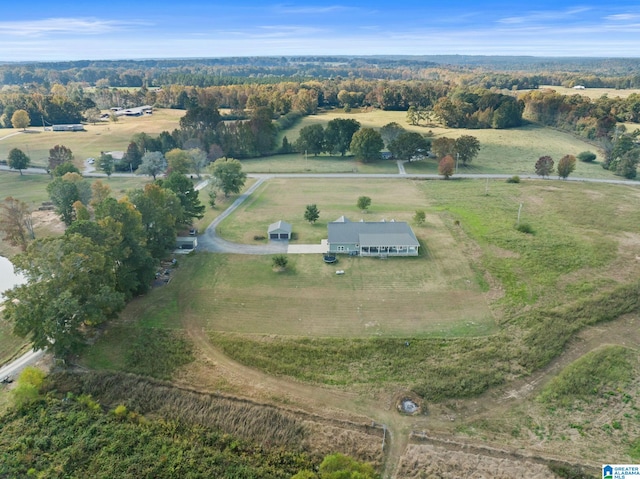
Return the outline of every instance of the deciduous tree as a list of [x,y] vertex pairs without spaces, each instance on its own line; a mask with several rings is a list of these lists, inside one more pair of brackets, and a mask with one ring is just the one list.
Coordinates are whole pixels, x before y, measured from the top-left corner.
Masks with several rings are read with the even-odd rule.
[[304,126],[300,131],[299,136],[296,142],[296,149],[301,152],[306,152],[311,153],[315,156],[322,152],[325,147],[325,139],[324,128],[319,124]]
[[155,181],[156,176],[166,170],[167,166],[166,160],[161,152],[157,151],[152,151],[144,154],[142,158],[142,161],[138,169],[138,173],[147,175],[152,176]]
[[36,240],[30,244],[26,252],[12,259],[17,271],[26,277],[27,283],[13,288],[5,293],[4,316],[13,322],[15,335],[28,338],[36,349],[47,348],[60,357],[77,351],[84,342],[87,331],[118,313],[124,305],[124,295],[115,290],[115,277],[112,265],[104,253],[104,249],[87,238],[74,234]]
[[457,152],[456,147],[456,140],[451,138],[445,137],[440,137],[432,141],[431,150],[435,154],[436,158],[440,159],[448,155],[455,156]]
[[114,160],[112,155],[108,154],[102,153],[100,158],[99,165],[103,172],[109,177],[110,177],[113,172],[114,166]]
[[450,178],[449,177],[453,175],[455,166],[455,161],[451,155],[447,155],[441,159],[438,166],[438,170],[439,174],[444,176],[446,180]]
[[575,170],[576,164],[576,157],[572,155],[564,155],[559,161],[557,167],[558,176],[563,179],[565,179]]
[[11,118],[11,123],[14,128],[18,129],[22,128],[24,131],[31,124],[31,120],[27,111],[22,109],[19,109],[14,112]]
[[4,234],[4,240],[13,246],[18,246],[25,252],[29,241],[35,238],[32,219],[31,212],[27,204],[18,199],[11,197],[7,197],[0,206],[0,229]]
[[238,160],[231,158],[220,158],[213,163],[210,170],[214,181],[217,187],[221,189],[227,198],[230,194],[235,194],[240,192],[244,185],[246,180],[246,174],[242,170],[242,164]]
[[325,150],[331,154],[339,152],[343,156],[345,155],[351,143],[353,136],[360,128],[360,123],[353,119],[347,119],[337,118],[328,122],[325,132]]
[[80,201],[87,206],[91,197],[91,191],[89,183],[76,173],[68,173],[61,177],[57,177],[47,185],[47,191],[51,200],[62,220],[66,225],[70,225],[75,218],[73,205],[76,201]]
[[394,158],[403,161],[408,161],[417,156],[426,155],[430,147],[430,142],[424,138],[421,134],[414,132],[403,132],[398,135],[396,139],[389,143],[388,147]]
[[359,210],[365,211],[368,209],[371,204],[371,198],[367,196],[360,196],[357,201],[357,206]]
[[190,156],[186,150],[175,148],[164,154],[168,164],[168,170],[172,173],[176,173],[184,175],[190,171],[191,167],[191,160]]
[[314,223],[318,220],[320,212],[319,211],[316,204],[310,204],[306,206],[306,207],[304,215],[304,219],[310,223]]
[[596,154],[590,151],[583,151],[577,155],[577,157],[580,161],[585,162],[591,162],[595,161],[596,157]]
[[386,124],[380,128],[379,132],[385,144],[388,148],[390,143],[394,141],[400,134],[406,131],[401,125],[396,122],[391,122]]
[[473,160],[478,154],[480,150],[480,144],[479,140],[475,137],[470,135],[463,135],[455,140],[455,149],[458,156],[459,161],[465,166]]
[[419,225],[424,224],[424,223],[426,219],[426,214],[424,210],[416,210],[414,215],[413,218],[414,222]]
[[10,149],[8,156],[8,165],[10,168],[19,170],[21,177],[22,175],[22,170],[28,168],[30,163],[30,158],[21,150],[17,148]]
[[53,172],[55,168],[63,163],[68,162],[72,162],[74,158],[72,150],[63,145],[56,145],[49,150],[49,155],[48,159],[49,171]]
[[535,166],[535,170],[536,174],[543,177],[547,177],[553,172],[554,168],[554,163],[553,159],[549,156],[541,156],[536,162]]
[[381,157],[380,153],[384,145],[382,138],[376,130],[369,128],[364,128],[354,133],[350,148],[351,152],[353,153],[356,159],[361,161],[364,163],[379,160]]

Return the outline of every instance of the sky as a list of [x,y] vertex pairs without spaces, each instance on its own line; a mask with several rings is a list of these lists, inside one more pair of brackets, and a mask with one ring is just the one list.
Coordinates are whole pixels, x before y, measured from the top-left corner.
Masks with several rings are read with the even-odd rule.
[[31,0],[25,3],[11,2],[0,9],[0,61],[37,61],[250,56],[333,55],[511,55],[601,57],[640,57],[640,1],[621,0],[569,2],[564,0],[537,0],[532,2],[479,0],[456,1],[438,0],[406,1],[380,0],[358,1],[307,0],[281,3],[267,1],[133,0],[71,1]]

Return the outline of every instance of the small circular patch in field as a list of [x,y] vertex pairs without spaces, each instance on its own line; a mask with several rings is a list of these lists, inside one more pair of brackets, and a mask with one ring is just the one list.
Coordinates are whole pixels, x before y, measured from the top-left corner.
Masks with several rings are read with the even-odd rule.
[[402,414],[411,415],[415,415],[420,414],[424,412],[419,398],[415,394],[411,393],[407,393],[399,396],[399,400],[397,402],[397,410]]

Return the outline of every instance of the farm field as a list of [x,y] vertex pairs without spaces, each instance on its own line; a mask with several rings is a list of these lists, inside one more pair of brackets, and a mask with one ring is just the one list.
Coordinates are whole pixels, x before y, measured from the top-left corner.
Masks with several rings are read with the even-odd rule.
[[[156,135],[166,130],[170,132],[178,126],[179,118],[185,114],[183,110],[161,109],[154,111],[153,115],[145,115],[138,117],[120,117],[118,122],[101,122],[85,125],[86,131],[76,132],[64,132],[42,131],[42,127],[33,126],[22,132],[11,129],[5,129],[0,132],[0,158],[6,158],[11,148],[18,148],[22,150],[30,157],[33,166],[46,166],[49,149],[57,145],[64,145],[71,149],[74,155],[76,166],[81,167],[85,159],[89,157],[99,157],[101,151],[126,151],[132,136],[136,133],[144,132],[150,135]],[[20,133],[14,136],[6,137],[14,133]]]

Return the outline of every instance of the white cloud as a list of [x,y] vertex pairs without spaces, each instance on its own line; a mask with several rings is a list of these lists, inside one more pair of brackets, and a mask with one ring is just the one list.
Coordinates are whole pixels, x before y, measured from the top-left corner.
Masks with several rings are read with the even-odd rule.
[[618,14],[610,15],[605,17],[606,20],[617,21],[628,21],[640,19],[640,14],[625,13],[623,14]]
[[592,9],[586,7],[579,7],[570,9],[562,11],[533,11],[521,16],[506,17],[498,20],[497,23],[510,24],[519,24],[529,22],[551,21],[564,20],[588,11]]
[[279,13],[286,14],[302,14],[307,15],[328,14],[353,9],[350,7],[340,5],[324,6],[300,6],[280,5],[276,5],[275,8]]
[[140,24],[141,23],[123,22],[86,18],[50,18],[48,19],[25,21],[8,21],[0,22],[0,34],[19,36],[38,36],[50,34],[63,34],[94,35],[107,33],[122,29],[126,25]]

